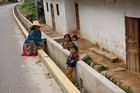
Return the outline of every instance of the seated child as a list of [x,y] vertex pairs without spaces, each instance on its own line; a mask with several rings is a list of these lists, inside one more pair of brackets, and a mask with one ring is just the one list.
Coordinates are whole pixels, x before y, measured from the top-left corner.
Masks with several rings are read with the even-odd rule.
[[69,80],[73,83],[74,83],[74,81],[72,77],[73,71],[74,68],[76,63],[79,59],[79,55],[78,51],[77,53],[78,49],[77,47],[73,45],[74,46],[70,47],[70,54],[67,60],[66,65],[66,75]]
[[72,41],[75,45],[76,46],[78,47],[78,41],[77,43],[78,38],[77,35],[73,35],[72,37]]

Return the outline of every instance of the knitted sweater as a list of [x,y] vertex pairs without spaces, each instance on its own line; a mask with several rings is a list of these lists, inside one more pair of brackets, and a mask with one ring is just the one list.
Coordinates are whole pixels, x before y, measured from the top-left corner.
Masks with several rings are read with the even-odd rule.
[[[69,55],[68,60],[67,58],[66,66],[73,67],[75,67],[76,62],[79,60],[79,53],[75,52],[75,53]],[[72,59],[74,62],[71,64]]]
[[31,41],[32,40],[35,42],[36,46],[40,46],[40,43],[38,42],[41,42],[41,31],[39,30],[38,32],[34,30],[31,30],[28,36],[24,42],[25,43],[27,43]]

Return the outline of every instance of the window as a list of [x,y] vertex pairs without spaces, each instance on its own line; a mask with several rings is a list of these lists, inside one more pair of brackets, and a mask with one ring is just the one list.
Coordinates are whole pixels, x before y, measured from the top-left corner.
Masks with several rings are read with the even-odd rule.
[[59,10],[59,6],[60,5],[56,4],[57,13],[58,17],[60,15]]
[[48,2],[46,2],[47,11],[49,12]]

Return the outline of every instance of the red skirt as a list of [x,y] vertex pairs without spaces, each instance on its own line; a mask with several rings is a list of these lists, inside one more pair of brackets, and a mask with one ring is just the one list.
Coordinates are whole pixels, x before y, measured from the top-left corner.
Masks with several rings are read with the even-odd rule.
[[29,42],[24,44],[23,47],[23,51],[22,56],[33,56],[37,55],[37,49],[38,49],[33,40]]

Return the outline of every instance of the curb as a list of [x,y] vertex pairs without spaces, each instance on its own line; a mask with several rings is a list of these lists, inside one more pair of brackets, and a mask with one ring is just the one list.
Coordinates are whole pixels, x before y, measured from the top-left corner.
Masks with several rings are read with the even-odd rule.
[[[80,93],[80,92],[69,80],[65,75],[58,67],[51,59],[42,49],[39,49],[38,51],[38,55],[40,59],[44,62],[45,65],[49,70],[59,84],[62,89],[64,93]],[[16,7],[13,7],[12,10],[13,16],[16,22],[22,31],[25,35],[26,37],[28,34],[28,32],[27,31],[17,18],[15,15],[14,8]]]

